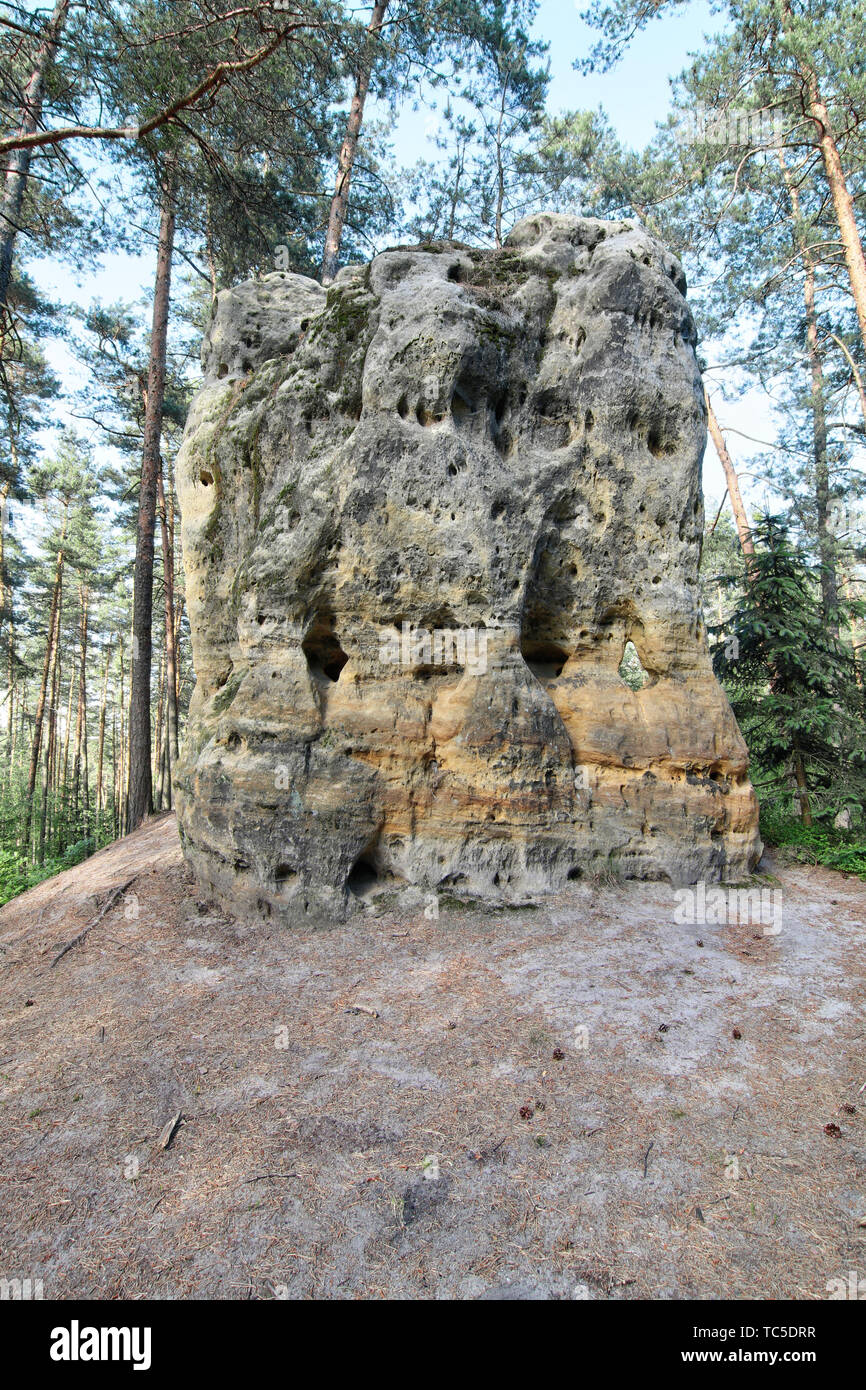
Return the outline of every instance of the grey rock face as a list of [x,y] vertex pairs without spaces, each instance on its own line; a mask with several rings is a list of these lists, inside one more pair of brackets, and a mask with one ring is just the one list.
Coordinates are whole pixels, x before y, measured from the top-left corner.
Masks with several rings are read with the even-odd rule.
[[[432,905],[439,889],[500,901],[520,901],[595,869],[679,881],[742,878],[761,851],[746,749],[709,661],[696,587],[703,514],[699,479],[706,425],[693,326],[679,263],[637,225],[546,215],[522,221],[498,254],[445,245],[392,250],[342,273],[329,292],[300,276],[279,274],[220,295],[203,357],[207,379],[192,411],[177,471],[197,683],[176,786],[185,851],[201,880],[235,911],[339,917],[390,890]],[[627,642],[634,643],[647,683],[631,690],[618,672]]]

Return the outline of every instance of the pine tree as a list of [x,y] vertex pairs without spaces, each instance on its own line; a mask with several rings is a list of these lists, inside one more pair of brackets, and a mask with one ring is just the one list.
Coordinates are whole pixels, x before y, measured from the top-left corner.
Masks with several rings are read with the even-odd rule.
[[537,130],[542,126],[549,79],[546,43],[530,38],[529,25],[536,7],[519,3],[490,5],[480,37],[443,114],[444,125],[437,142],[446,156],[438,166],[423,162],[412,171],[409,184],[414,206],[409,228],[422,239],[442,237],[501,247],[510,225],[546,200],[547,187],[538,180],[535,160]]
[[[751,752],[758,796],[771,804],[784,805],[794,793],[803,824],[811,825],[816,817],[830,819],[847,807],[859,816],[866,797],[866,712],[861,671],[852,649],[827,628],[822,609],[820,583],[801,548],[792,541],[784,520],[766,515],[752,528],[755,545],[748,584],[742,586],[742,576],[726,576],[726,584],[739,587],[739,599],[729,619],[710,628],[720,638],[714,653],[714,667],[725,684]],[[864,616],[862,602],[840,603],[840,619],[843,624]]]

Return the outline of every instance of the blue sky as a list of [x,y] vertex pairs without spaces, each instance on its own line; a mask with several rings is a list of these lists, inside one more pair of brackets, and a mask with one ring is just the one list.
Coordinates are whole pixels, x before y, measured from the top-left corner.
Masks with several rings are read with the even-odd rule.
[[[633,42],[627,54],[611,72],[585,76],[574,71],[573,63],[589,52],[596,34],[579,16],[587,0],[542,0],[534,32],[550,42],[551,82],[549,105],[552,111],[603,106],[623,142],[640,148],[650,139],[656,122],[664,120],[671,100],[670,80],[688,63],[689,55],[702,47],[703,36],[718,25],[706,0],[699,0],[653,21]],[[97,273],[78,274],[64,262],[41,261],[31,268],[42,288],[59,299],[88,303],[91,299],[137,301],[149,296],[154,266],[154,248],[145,245],[140,255],[108,255]],[[423,156],[434,158],[432,139],[436,122],[435,112],[405,109],[394,131],[394,152],[399,163],[410,164]],[[735,425],[744,433],[767,438],[772,427],[766,398],[755,394],[732,405],[718,404],[721,421]],[[66,383],[82,386],[87,380],[64,344],[54,344],[50,350],[52,365]],[[704,485],[708,497],[720,498],[725,483],[711,446],[706,455]],[[738,446],[732,440],[732,452],[747,463],[750,446],[744,441]]]
[[580,13],[588,8],[588,0],[542,0],[535,31],[549,40],[552,78],[550,103],[553,110],[604,107],[623,142],[641,149],[651,136],[655,122],[665,119],[670,99],[670,78],[685,68],[690,54],[702,47],[704,34],[715,29],[718,24],[705,0],[695,0],[682,10],[674,10],[649,24],[612,72],[585,77],[574,72],[573,61],[589,54],[598,34],[580,19]]

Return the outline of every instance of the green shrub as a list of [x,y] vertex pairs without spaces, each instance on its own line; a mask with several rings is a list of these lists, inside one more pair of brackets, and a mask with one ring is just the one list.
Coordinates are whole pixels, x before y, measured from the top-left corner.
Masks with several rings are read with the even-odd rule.
[[761,835],[766,842],[783,850],[786,856],[799,862],[818,864],[866,879],[866,840],[861,832],[843,832],[824,826],[804,826],[799,819],[783,816],[777,812],[761,810]]
[[59,873],[80,863],[109,840],[101,835],[99,844],[94,838],[80,840],[58,856],[46,857],[42,865],[34,864],[22,865],[20,854],[15,849],[0,848],[0,905]]

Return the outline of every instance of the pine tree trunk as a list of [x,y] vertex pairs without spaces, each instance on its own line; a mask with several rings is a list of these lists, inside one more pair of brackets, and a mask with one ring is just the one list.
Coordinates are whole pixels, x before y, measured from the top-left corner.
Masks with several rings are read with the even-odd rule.
[[821,97],[814,72],[809,72],[809,111],[818,128],[819,145],[842,244],[863,343],[866,349],[866,260],[855,213],[853,199],[847,184],[828,110]]
[[101,818],[104,807],[103,776],[104,772],[104,758],[108,681],[112,650],[110,642],[107,649],[101,690],[98,731],[97,768],[97,776],[95,794],[96,830],[98,840],[101,827]]
[[338,269],[340,248],[348,205],[351,179],[372,71],[374,54],[372,41],[381,29],[389,0],[376,0],[367,32],[367,39],[358,72],[344,139],[339,156],[336,184],[330,207],[321,271],[321,283],[326,286],[333,283]]
[[[22,685],[18,693],[17,711],[15,725],[15,739],[22,744],[26,744],[26,725],[28,717],[26,709],[26,701],[27,695],[26,688]],[[13,756],[15,751],[13,747]]]
[[[806,110],[816,129],[816,143],[820,153],[839,231],[862,338],[866,348],[866,259],[857,223],[852,195],[848,187],[830,115],[821,92],[817,74],[812,64],[800,58],[799,69],[806,93]],[[782,0],[782,22],[785,29],[789,27],[792,16],[791,0]]]
[[32,822],[34,794],[40,759],[42,731],[56,628],[59,635],[60,599],[61,595],[66,531],[68,515],[68,499],[64,507],[64,517],[60,544],[57,557],[47,633],[46,649],[31,741],[31,751],[23,823],[20,844],[20,850],[23,861],[29,856],[30,836]]
[[158,750],[158,764],[157,781],[158,791],[157,808],[160,810],[167,809],[164,805],[165,786],[166,776],[166,740],[164,735]]
[[[10,152],[7,156],[3,193],[0,202],[0,326],[0,341],[5,334],[8,321],[7,299],[10,285],[15,240],[21,224],[21,216],[30,168],[31,151],[26,148]],[[24,88],[19,133],[23,135],[35,134],[41,123],[47,73],[53,61],[68,12],[70,0],[56,0],[52,15],[37,53],[33,70]]]
[[53,690],[52,713],[53,717],[52,758],[50,778],[53,789],[53,809],[52,818],[54,831],[56,831],[58,818],[61,743],[62,737],[60,710],[63,672],[63,657],[58,628],[57,643],[56,682]]
[[13,773],[15,761],[17,725],[15,719],[15,697],[17,693],[16,688],[12,684],[10,671],[10,733],[7,751],[8,756],[7,779],[7,787],[11,789],[13,781]]
[[115,803],[117,807],[117,833],[122,835],[126,822],[126,788],[127,784],[126,771],[126,704],[124,670],[124,650],[122,634],[119,638],[119,686],[120,690],[119,709],[120,718],[119,739],[119,758],[116,769],[117,773],[117,783],[115,795]]
[[83,763],[86,755],[86,666],[88,631],[88,595],[86,587],[82,585],[79,590],[80,606],[80,661],[73,774],[72,804],[76,838],[87,838],[87,813],[79,826],[79,815],[82,803],[87,801],[86,790],[82,799],[82,777]]
[[76,684],[72,668],[70,672],[65,724],[63,738],[62,755],[59,771],[59,788],[60,818],[62,822],[62,842],[65,847],[69,842],[70,808],[69,760],[72,738],[72,711]]
[[794,237],[803,261],[807,349],[809,364],[818,549],[820,562],[823,617],[831,632],[838,636],[838,591],[834,540],[829,524],[830,495],[829,489],[828,441],[825,400],[825,386],[815,294],[815,268],[812,252],[802,230],[802,216],[798,189],[789,176],[783,151],[779,150],[778,158],[790,200]]
[[53,640],[53,649],[48,716],[48,734],[43,762],[42,785],[42,799],[40,815],[37,856],[37,862],[40,866],[44,863],[50,801],[52,791],[56,736],[56,710],[60,665],[59,623],[60,611],[58,606],[57,620]]
[[117,721],[116,707],[112,706],[111,752],[112,776],[112,838],[117,839],[120,832],[120,823],[118,817],[119,798],[118,791],[118,754]]
[[165,694],[165,648],[163,648],[160,661],[157,700],[157,710],[154,740],[152,774],[155,787],[154,809],[159,812],[162,808],[163,785],[162,780],[162,755],[164,743],[163,730]]
[[12,591],[6,577],[6,563],[5,542],[9,485],[7,480],[0,490],[0,621],[7,625],[7,696],[9,708],[7,738],[7,757],[10,768],[13,732],[14,659],[13,634]]
[[748,520],[740,489],[738,476],[732,461],[716,416],[708,395],[705,390],[705,397],[708,419],[708,428],[724,471],[738,535],[748,571],[751,558],[754,554],[754,545]]
[[504,138],[504,122],[510,74],[506,79],[502,89],[496,139],[497,195],[494,232],[496,249],[501,249],[503,242],[503,220],[505,196]]
[[135,829],[152,810],[151,741],[151,676],[154,536],[166,369],[167,335],[175,222],[175,214],[172,183],[173,171],[168,169],[162,191],[158,258],[155,288],[139,502],[134,581],[132,672],[129,717],[129,750],[128,789],[125,825],[127,832]]
[[207,206],[206,218],[205,253],[208,265],[211,291],[211,304],[215,303],[218,293],[218,278],[213,240],[211,203],[209,199]]
[[816,514],[823,616],[829,630],[838,638],[838,588],[834,540],[829,523],[830,498],[824,377],[815,306],[815,280],[812,260],[807,258],[804,291],[806,309],[807,341],[810,370]]
[[7,522],[7,508],[10,486],[8,481],[4,481],[0,490],[0,621],[5,625],[8,621],[11,627],[11,613],[10,590],[6,580],[6,569],[5,538]]
[[455,238],[456,221],[460,198],[462,181],[464,170],[465,146],[462,142],[458,142],[457,153],[457,162],[452,190],[447,231],[447,240],[452,242]]
[[62,685],[63,663],[59,627],[56,642],[54,673],[52,680],[48,743],[48,778],[50,794],[47,823],[47,837],[53,842],[56,838],[58,815],[59,726],[59,709]]

